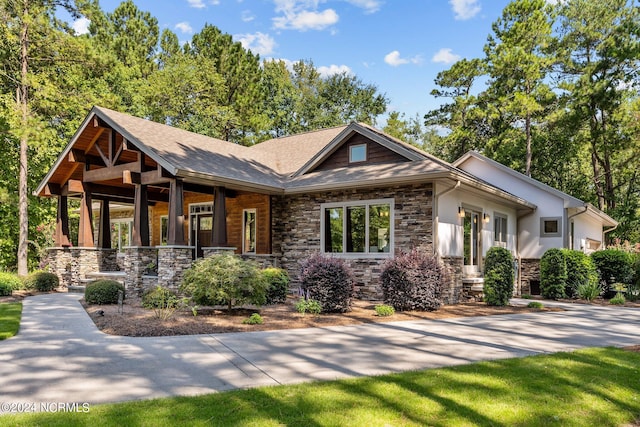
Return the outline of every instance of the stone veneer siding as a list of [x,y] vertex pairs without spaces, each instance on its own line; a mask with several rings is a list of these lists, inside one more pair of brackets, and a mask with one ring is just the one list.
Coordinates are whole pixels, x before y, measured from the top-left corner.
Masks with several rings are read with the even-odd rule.
[[530,281],[540,281],[540,259],[520,259],[518,273],[521,279],[517,282],[519,285],[520,289],[516,289],[516,294],[519,296],[523,294],[531,294]]
[[[272,204],[273,254],[280,258],[280,267],[287,270],[292,280],[292,288],[297,287],[300,262],[313,253],[320,251],[320,228],[321,218],[320,205],[324,203],[393,198],[395,207],[394,212],[394,250],[409,250],[414,247],[422,247],[429,251],[433,251],[433,187],[431,183],[414,185],[387,187],[379,189],[357,189],[286,196],[273,196]],[[371,257],[354,258],[352,255],[343,257],[353,270],[355,275],[355,297],[366,299],[382,299],[382,293],[379,279],[382,267],[388,257],[375,258]]]
[[463,257],[442,257],[441,261],[444,265],[447,271],[445,293],[442,299],[445,304],[456,304],[466,299],[471,299],[471,295],[464,290],[462,279],[463,277],[463,264],[464,262]]
[[101,271],[118,271],[117,262],[117,254],[115,249],[104,249],[91,247],[87,248],[79,247],[58,247],[54,248],[48,248],[47,260],[51,272],[57,275],[60,280],[60,284],[64,287],[82,285],[82,280],[86,278],[87,273],[91,273]]
[[157,246],[158,256],[157,284],[161,286],[176,290],[179,288],[185,271],[191,267],[192,263],[192,255],[195,247],[187,246]]
[[125,262],[124,266],[125,276],[125,289],[129,292],[134,292],[140,295],[144,290],[143,280],[142,278],[150,264],[158,265],[158,253],[156,247],[137,247],[134,246],[125,248]]

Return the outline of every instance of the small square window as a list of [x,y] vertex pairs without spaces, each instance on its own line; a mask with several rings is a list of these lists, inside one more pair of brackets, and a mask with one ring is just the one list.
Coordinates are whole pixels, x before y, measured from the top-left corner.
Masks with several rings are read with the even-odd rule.
[[561,237],[561,217],[548,217],[546,218],[541,218],[541,226],[540,237]]
[[366,161],[367,157],[367,144],[359,144],[357,145],[353,145],[349,147],[349,162],[351,163],[358,162],[362,162]]

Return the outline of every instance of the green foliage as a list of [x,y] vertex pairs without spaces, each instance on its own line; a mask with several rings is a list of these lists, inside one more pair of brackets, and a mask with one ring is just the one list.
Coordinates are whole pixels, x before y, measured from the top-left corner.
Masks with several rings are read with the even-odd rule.
[[556,299],[563,298],[565,295],[564,291],[566,286],[567,278],[567,267],[565,257],[562,250],[553,248],[546,251],[543,255],[540,262],[540,285],[542,297]]
[[185,272],[180,290],[191,297],[196,304],[207,305],[213,305],[222,304],[226,305],[229,311],[235,306],[240,306],[247,303],[261,305],[265,303],[268,283],[265,277],[254,262],[244,260],[238,256],[230,254],[222,254],[201,259],[193,263],[190,269]]
[[621,292],[618,292],[614,297],[610,299],[609,303],[612,305],[624,305],[626,301],[625,297],[624,296]]
[[612,285],[617,282],[625,283],[631,283],[633,276],[633,260],[629,253],[616,249],[604,249],[606,250],[596,251],[590,255],[597,269],[605,296],[610,296],[613,292]]
[[0,282],[0,296],[7,296],[12,295],[13,289],[11,285],[11,284],[4,282]]
[[602,293],[602,289],[600,285],[597,281],[589,281],[578,286],[577,293],[579,297],[588,301],[592,301]]
[[179,302],[179,298],[173,290],[158,285],[154,288],[146,290],[142,295],[142,306],[147,309],[162,308],[176,308]]
[[384,264],[381,275],[382,288],[384,301],[399,311],[413,310],[435,311],[442,305],[442,298],[447,277],[444,269],[435,257],[421,250],[414,249],[409,252],[398,254]]
[[125,287],[120,283],[113,280],[97,280],[88,284],[85,289],[85,293],[84,297],[87,304],[114,304],[118,303],[118,291],[122,291],[124,299]]
[[530,299],[533,297],[529,294],[522,294],[521,297],[523,299]]
[[532,301],[527,304],[527,308],[531,308],[538,309],[544,308],[544,306],[541,302],[537,301]]
[[38,291],[45,292],[51,291],[55,289],[59,286],[59,278],[54,274],[49,272],[43,271],[35,271],[26,276],[23,280],[23,284],[25,289]]
[[0,272],[0,286],[3,286],[5,289],[18,290],[23,288],[23,283],[21,279],[14,273],[4,272]]
[[376,305],[375,308],[376,315],[382,317],[386,317],[395,314],[395,308],[389,305]]
[[251,316],[246,319],[244,319],[242,323],[252,325],[263,324],[263,319],[261,315],[257,313],[252,313]]
[[307,299],[313,299],[319,302],[323,312],[345,312],[350,310],[352,296],[354,289],[352,272],[348,265],[341,259],[325,256],[319,253],[315,253],[302,262],[299,277],[301,284],[301,288],[304,292]]
[[322,308],[321,303],[317,301],[312,299],[302,299],[295,303],[295,307],[299,313],[304,314],[308,313],[316,315],[320,314],[322,312]]
[[270,267],[262,270],[262,274],[263,274],[268,283],[266,298],[266,304],[278,304],[285,303],[287,295],[289,291],[289,284],[290,280],[286,270],[279,268]]
[[500,247],[491,247],[487,252],[485,261],[484,272],[484,300],[488,305],[501,306],[505,306],[509,304],[509,300],[513,295],[514,272],[513,261],[513,257],[508,249]]
[[582,251],[563,249],[562,251],[565,258],[567,270],[567,276],[565,290],[565,296],[571,298],[578,297],[578,288],[582,285],[591,282],[598,283],[598,276],[597,271],[592,259]]

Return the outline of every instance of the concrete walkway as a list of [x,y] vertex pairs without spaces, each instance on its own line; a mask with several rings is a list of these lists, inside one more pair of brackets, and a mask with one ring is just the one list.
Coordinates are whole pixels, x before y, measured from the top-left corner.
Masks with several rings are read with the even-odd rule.
[[370,324],[354,326],[260,332],[141,338],[109,336],[100,332],[78,302],[79,296],[74,294],[46,294],[25,299],[20,333],[15,337],[0,342],[0,402],[78,402],[99,403],[179,395],[192,395],[232,389],[379,374],[415,369],[431,368],[596,346],[623,346],[640,344],[640,309],[603,307],[560,303],[567,311],[435,320]]

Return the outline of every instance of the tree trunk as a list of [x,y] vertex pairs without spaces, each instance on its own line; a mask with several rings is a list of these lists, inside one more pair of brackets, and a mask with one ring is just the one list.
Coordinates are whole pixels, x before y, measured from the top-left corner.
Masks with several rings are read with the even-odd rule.
[[527,113],[525,121],[526,145],[526,167],[525,174],[529,177],[531,177],[532,149],[531,144],[531,114]]
[[26,275],[28,272],[28,265],[27,261],[28,253],[28,188],[27,184],[28,170],[28,101],[28,21],[29,5],[28,0],[24,0],[23,9],[22,26],[20,39],[21,49],[21,80],[19,89],[17,102],[21,111],[21,128],[19,166],[19,237],[17,259],[18,275]]

